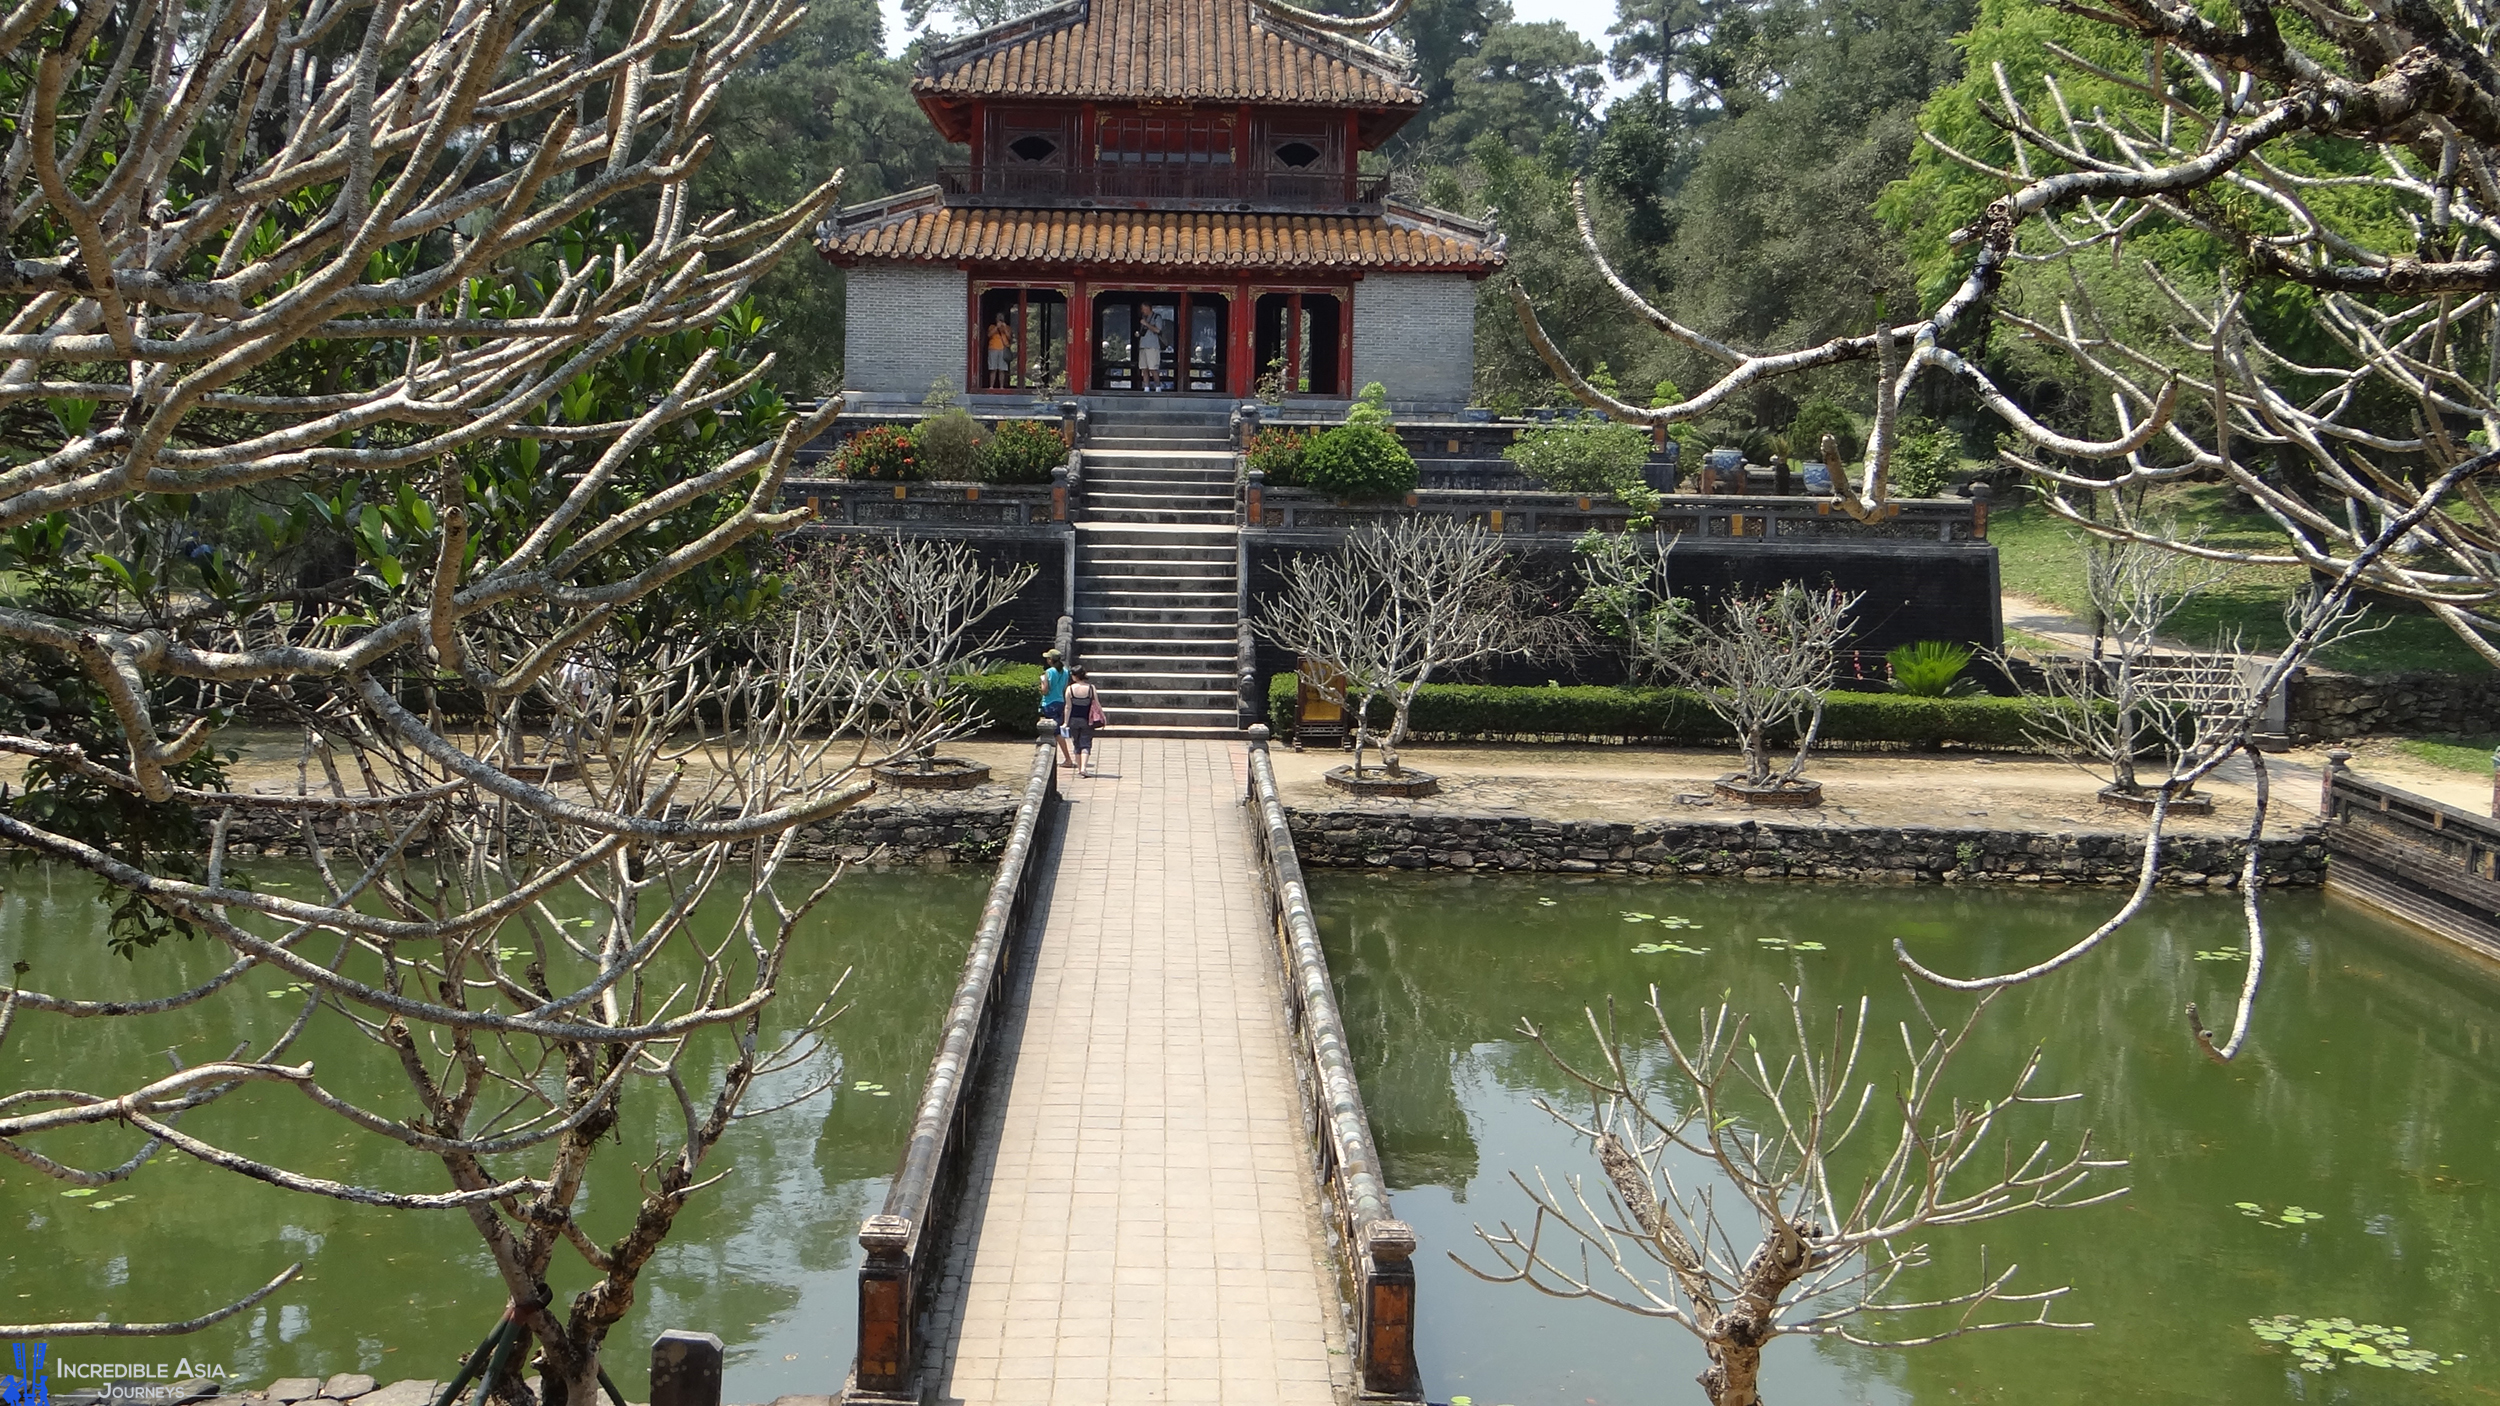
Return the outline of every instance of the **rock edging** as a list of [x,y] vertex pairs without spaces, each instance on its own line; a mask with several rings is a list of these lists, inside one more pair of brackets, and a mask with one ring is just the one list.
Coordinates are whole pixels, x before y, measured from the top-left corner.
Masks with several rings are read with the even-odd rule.
[[[1287,817],[1302,864],[1315,868],[1375,868],[1478,873],[1513,872],[1828,879],[1911,882],[2115,885],[2134,881],[2142,865],[2144,837],[2124,832],[2045,832],[1910,826],[1796,825],[1761,819],[1718,821],[1661,818],[1643,822],[1559,821],[1504,815],[1287,808]],[[2179,888],[2236,887],[2244,854],[2242,839],[2170,836],[2164,842],[2159,883]],[[2314,824],[2291,836],[2263,841],[2261,865],[2268,886],[2311,887],[2324,882],[2326,851]]]

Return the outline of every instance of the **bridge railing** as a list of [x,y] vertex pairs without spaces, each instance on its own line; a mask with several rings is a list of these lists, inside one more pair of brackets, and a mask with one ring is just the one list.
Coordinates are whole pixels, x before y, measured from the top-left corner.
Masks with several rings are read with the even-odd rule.
[[1415,1234],[1409,1225],[1394,1218],[1350,1050],[1269,756],[1266,725],[1250,728],[1248,802],[1281,962],[1298,1071],[1317,1122],[1312,1138],[1317,1176],[1327,1200],[1354,1316],[1358,1395],[1366,1400],[1423,1400],[1415,1352]]
[[2330,886],[2350,891],[2415,923],[2491,955],[2500,956],[2500,818],[2491,818],[2355,775],[2348,767],[2348,751],[2330,750],[2322,800]]
[[858,1273],[858,1348],[841,1400],[862,1403],[919,1403],[922,1323],[942,1276],[951,1218],[958,1204],[971,1157],[975,1111],[970,1084],[1003,1016],[1010,973],[1046,866],[1040,862],[1057,810],[1055,734],[1040,739],[1014,824],[926,1078],[907,1147],[880,1214],[863,1220],[859,1240],[866,1253]]

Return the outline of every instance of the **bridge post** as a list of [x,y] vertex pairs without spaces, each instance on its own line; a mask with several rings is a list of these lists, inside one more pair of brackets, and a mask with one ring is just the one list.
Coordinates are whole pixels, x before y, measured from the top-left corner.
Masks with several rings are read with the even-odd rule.
[[650,1406],[720,1406],[723,1369],[723,1342],[717,1335],[668,1329],[652,1343],[650,1375]]
[[1416,1276],[1410,1259],[1418,1243],[1413,1228],[1403,1221],[1381,1220],[1368,1226],[1363,1249],[1361,1324],[1361,1396],[1366,1399],[1418,1401],[1423,1398],[1414,1342]]
[[859,1240],[867,1255],[858,1279],[857,1355],[852,1379],[843,1393],[843,1400],[919,1400],[916,1372],[917,1346],[914,1329],[916,1290],[910,1249],[915,1227],[904,1217],[879,1214],[863,1220]]

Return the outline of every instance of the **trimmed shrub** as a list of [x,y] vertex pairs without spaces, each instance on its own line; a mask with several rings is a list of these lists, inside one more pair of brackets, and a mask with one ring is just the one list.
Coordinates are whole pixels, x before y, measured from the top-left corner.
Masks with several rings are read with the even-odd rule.
[[1345,423],[1352,425],[1371,425],[1385,427],[1392,423],[1386,391],[1382,383],[1375,381],[1364,384],[1350,408]]
[[1298,485],[1302,480],[1305,455],[1312,435],[1308,431],[1268,427],[1258,432],[1246,448],[1247,467],[1265,473],[1268,484],[1282,487]]
[[857,480],[912,481],[926,477],[911,430],[896,426],[878,425],[862,430],[843,443],[831,459],[830,472],[836,479]]
[[[1732,732],[1695,696],[1681,689],[1583,686],[1544,688],[1453,684],[1424,686],[1416,699],[1410,723],[1414,734],[1443,740],[1534,736],[1613,737],[1695,745],[1733,744]],[[2032,705],[2022,699],[1985,696],[1941,698],[1834,692],[1827,697],[1820,739],[1838,742],[1895,744],[1930,750],[1948,743],[2008,750],[2035,750],[2024,724]],[[1270,724],[1281,737],[1294,721],[1297,680],[1287,672],[1270,679]],[[1384,727],[1389,714],[1385,702],[1375,701]]]
[[975,480],[980,471],[981,453],[986,437],[978,421],[958,406],[941,410],[914,426],[913,439],[928,478],[944,481],[961,482]]
[[1037,484],[1050,482],[1051,471],[1067,461],[1068,450],[1057,429],[1037,420],[1008,421],[997,426],[980,446],[976,457],[981,481],[996,484]]
[[1580,493],[1611,493],[1627,482],[1638,482],[1651,448],[1651,434],[1641,426],[1602,420],[1565,423],[1526,429],[1502,454],[1537,482],[1558,491]]
[[1005,665],[979,675],[957,675],[951,680],[973,706],[975,727],[1029,738],[1039,714],[1041,667],[1037,665]]
[[1371,424],[1348,424],[1330,428],[1312,437],[1304,452],[1301,474],[1304,485],[1343,499],[1371,499],[1396,497],[1415,489],[1420,479],[1414,459],[1392,432]]

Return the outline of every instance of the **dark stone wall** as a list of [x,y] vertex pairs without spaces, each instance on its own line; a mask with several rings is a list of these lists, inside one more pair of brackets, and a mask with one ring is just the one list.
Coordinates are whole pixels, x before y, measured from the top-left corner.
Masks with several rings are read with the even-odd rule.
[[[1855,612],[1849,648],[1863,660],[1843,660],[1843,678],[1865,669],[1882,678],[1881,653],[1902,644],[1933,639],[1996,649],[2002,641],[1997,552],[1993,546],[1898,541],[1773,544],[1742,540],[1684,540],[1672,550],[1669,575],[1678,596],[1710,598],[1734,586],[1758,592],[1790,579],[1864,594]],[[1610,642],[1599,640],[1590,651],[1566,661],[1503,661],[1463,671],[1451,681],[1533,686],[1548,682],[1607,684],[1623,681],[1622,662]],[[1254,533],[1247,552],[1253,605],[1281,590],[1283,565],[1298,551],[1328,551],[1335,541],[1329,534]],[[1568,609],[1581,590],[1568,539],[1516,543],[1522,574],[1543,588],[1555,609]],[[1288,655],[1262,640],[1256,665],[1262,678],[1295,665]]]
[[[1068,540],[1073,531],[1061,523],[1009,531],[958,530],[915,530],[911,535],[918,538],[946,538],[965,542],[988,569],[1001,570],[1020,564],[1032,564],[1037,572],[1006,611],[989,621],[989,628],[1006,628],[1005,660],[1021,664],[1040,664],[1042,651],[1055,643],[1058,620],[1066,612]],[[802,535],[815,541],[853,532],[874,537],[890,535],[877,529],[806,528]]]
[[[2141,834],[2008,831],[1933,827],[1809,826],[1754,820],[1553,821],[1514,816],[1420,813],[1393,805],[1321,811],[1288,810],[1299,859],[1311,868],[1392,868],[1464,872],[1540,872],[1945,882],[2122,885],[2136,881],[2145,849]],[[2236,887],[2245,849],[2239,838],[2170,836],[2165,838],[2160,883],[2174,887]],[[2313,826],[2297,836],[2264,841],[2263,872],[2269,886],[2316,886],[2325,878],[2326,850]]]

